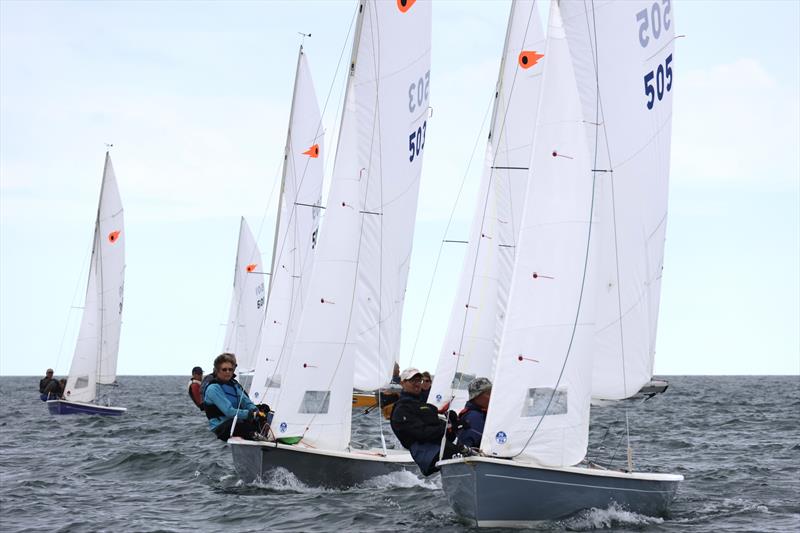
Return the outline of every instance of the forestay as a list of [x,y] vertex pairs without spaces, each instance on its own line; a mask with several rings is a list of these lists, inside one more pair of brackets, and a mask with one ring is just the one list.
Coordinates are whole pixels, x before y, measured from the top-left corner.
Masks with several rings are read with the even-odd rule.
[[375,388],[388,381],[393,363],[398,357],[401,317],[407,280],[421,168],[427,130],[430,81],[431,3],[410,0],[399,2],[363,1],[359,3],[355,36],[335,165],[307,299],[272,426],[278,438],[303,436],[303,442],[319,448],[345,449],[350,439],[352,388]]
[[236,355],[239,372],[250,372],[254,369],[264,316],[266,299],[263,268],[261,253],[245,219],[241,217],[234,278],[234,283],[223,351]]
[[665,241],[672,109],[674,27],[670,0],[595,0],[562,2],[565,30],[569,41],[588,134],[590,154],[598,183],[598,239],[603,252],[600,256],[596,343],[593,374],[593,397],[619,399],[632,396],[652,377]]
[[323,174],[324,138],[319,107],[306,55],[301,45],[299,50],[291,112],[286,144],[278,220],[275,237],[266,316],[255,374],[250,390],[250,398],[275,406],[289,357],[290,349],[303,308],[313,262],[315,245],[318,235]]
[[123,210],[110,155],[106,153],[98,210],[95,227],[83,316],[65,390],[65,398],[74,401],[89,402],[96,398],[96,383],[107,384],[115,382],[123,302],[125,258],[125,242]]
[[558,466],[575,464],[584,457],[587,445],[590,401],[593,296],[590,254],[593,199],[593,183],[585,140],[585,130],[568,48],[562,28],[557,3],[551,5],[547,44],[544,54],[544,77],[531,165],[506,321],[497,363],[494,386],[481,448],[492,455],[503,457],[521,457],[541,465]]
[[470,379],[480,376],[488,377],[492,374],[502,331],[516,245],[520,227],[530,159],[540,90],[545,38],[535,1],[512,2],[501,65],[495,93],[495,100],[483,172],[469,235],[468,247],[462,267],[459,284],[429,398],[438,408],[450,401],[450,408],[459,411],[467,399],[466,389]]

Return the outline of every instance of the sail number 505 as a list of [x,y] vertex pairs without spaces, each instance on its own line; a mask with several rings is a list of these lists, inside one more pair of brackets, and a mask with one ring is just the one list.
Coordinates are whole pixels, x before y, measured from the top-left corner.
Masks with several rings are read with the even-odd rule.
[[666,57],[664,65],[659,64],[656,70],[648,72],[644,77],[644,86],[645,94],[648,98],[646,105],[648,109],[652,109],[654,105],[656,98],[661,102],[666,92],[670,92],[672,85],[672,70],[671,66],[672,60],[672,53]]
[[410,153],[408,161],[413,162],[415,156],[419,156],[420,152],[424,149],[426,129],[427,124],[425,120],[422,125],[416,131],[412,131],[409,137],[409,149]]

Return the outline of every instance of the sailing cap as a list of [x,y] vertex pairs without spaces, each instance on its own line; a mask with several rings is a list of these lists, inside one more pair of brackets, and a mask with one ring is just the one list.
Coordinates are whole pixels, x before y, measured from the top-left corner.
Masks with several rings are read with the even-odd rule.
[[468,386],[469,400],[472,400],[477,397],[482,393],[487,391],[491,391],[492,387],[492,382],[487,378],[483,377],[479,377],[474,379],[470,382]]
[[410,367],[401,372],[400,377],[401,381],[406,381],[412,378],[417,375],[421,376],[421,372],[416,368]]
[[192,374],[202,374],[203,372],[202,368],[199,366],[195,366],[192,370]]

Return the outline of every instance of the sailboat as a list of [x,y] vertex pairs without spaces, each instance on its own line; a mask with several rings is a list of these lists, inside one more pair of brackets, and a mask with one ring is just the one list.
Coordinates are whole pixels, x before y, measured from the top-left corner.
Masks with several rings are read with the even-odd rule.
[[383,444],[379,449],[361,449],[351,441],[352,388],[372,390],[384,384],[399,353],[400,328],[411,250],[429,111],[431,29],[431,6],[429,2],[360,0],[357,5],[357,21],[335,163],[307,295],[272,421],[275,443],[229,440],[237,472],[246,480],[263,477],[278,468],[287,469],[303,483],[343,488],[381,474],[416,468],[408,452],[387,448],[383,433],[390,430],[378,411],[374,412]]
[[234,277],[233,290],[223,349],[223,352],[236,354],[239,373],[252,373],[254,369],[261,336],[261,330],[265,315],[266,299],[261,253],[245,219],[241,217]]
[[[628,344],[628,336],[651,341],[654,336],[665,222],[671,112],[673,25],[669,4],[610,0],[602,2],[551,2],[542,86],[523,219],[518,241],[505,322],[494,373],[494,384],[479,455],[440,461],[443,488],[456,513],[482,527],[525,526],[543,520],[560,519],[591,507],[605,508],[614,503],[633,512],[654,515],[665,514],[684,476],[634,471],[630,447],[626,470],[615,470],[586,462],[591,398],[595,392],[598,354],[611,349],[620,357],[631,350],[651,350],[647,342]],[[613,381],[628,384],[627,395],[638,392],[641,377]],[[616,312],[612,314],[609,293],[616,293]],[[612,341],[607,329],[614,329],[618,335]]]
[[293,97],[286,143],[277,221],[273,247],[270,281],[267,293],[266,317],[261,330],[261,341],[252,382],[248,389],[249,397],[258,403],[275,405],[280,392],[299,318],[302,312],[313,262],[320,221],[324,158],[324,133],[322,129],[320,112],[306,55],[301,44],[298,54]]
[[545,38],[538,10],[533,0],[512,2],[498,79],[483,171],[459,283],[428,401],[441,409],[446,407],[457,412],[463,407],[467,399],[467,387],[472,378],[492,375],[499,345],[520,225],[525,191],[528,181],[528,167],[530,160],[537,112],[542,75],[542,54]]
[[97,404],[97,385],[115,383],[123,301],[125,258],[125,240],[123,210],[110,155],[106,152],[103,176],[95,226],[88,280],[82,319],[74,353],[62,399],[46,401],[50,414],[92,414],[117,416],[126,413],[126,408]]

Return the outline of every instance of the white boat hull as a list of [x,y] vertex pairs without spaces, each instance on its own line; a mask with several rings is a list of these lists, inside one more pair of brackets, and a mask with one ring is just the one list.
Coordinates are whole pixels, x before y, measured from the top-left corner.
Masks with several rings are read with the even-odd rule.
[[590,508],[604,509],[613,504],[640,514],[658,516],[666,515],[683,475],[631,473],[583,467],[550,468],[533,466],[512,460],[480,457],[466,457],[440,462],[442,486],[455,512],[480,527],[527,527],[539,522],[561,519]]
[[287,469],[300,481],[306,485],[330,488],[347,488],[378,476],[406,470],[418,475],[419,471],[409,453],[390,450],[387,456],[379,450],[338,451],[315,449],[299,445],[288,445],[271,442],[261,442],[244,440],[239,438],[232,438],[227,441],[231,447],[234,464],[238,475],[246,482],[263,479],[279,468]]

